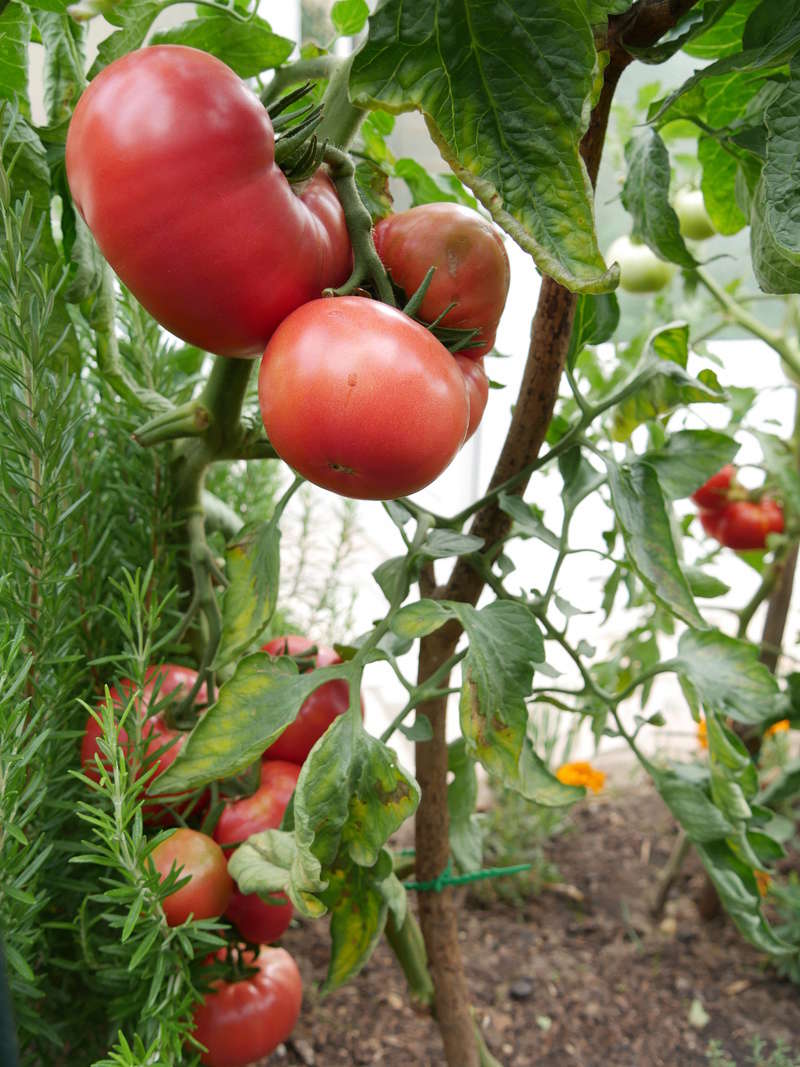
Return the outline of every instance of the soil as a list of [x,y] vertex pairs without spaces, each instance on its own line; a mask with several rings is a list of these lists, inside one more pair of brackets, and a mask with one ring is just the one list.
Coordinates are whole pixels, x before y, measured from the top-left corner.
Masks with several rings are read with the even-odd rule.
[[[709,1042],[718,1041],[739,1067],[749,1066],[753,1039],[757,1034],[772,1048],[780,1040],[800,1053],[800,989],[778,976],[763,956],[746,944],[724,917],[702,922],[694,904],[705,879],[698,861],[690,854],[660,920],[650,919],[647,906],[658,873],[666,862],[675,838],[675,824],[657,796],[645,786],[635,786],[622,795],[593,797],[574,812],[570,830],[551,840],[544,851],[560,873],[561,884],[517,904],[464,898],[460,930],[471,990],[488,1046],[505,1067],[706,1067]],[[301,1018],[289,1044],[277,1050],[267,1063],[329,1067],[378,1063],[387,1067],[443,1067],[444,1059],[436,1027],[428,1016],[415,1014],[406,997],[403,975],[383,942],[363,971],[346,986],[323,1000],[315,993],[327,964],[328,936],[324,921],[291,929],[282,940],[299,962],[306,992]]]

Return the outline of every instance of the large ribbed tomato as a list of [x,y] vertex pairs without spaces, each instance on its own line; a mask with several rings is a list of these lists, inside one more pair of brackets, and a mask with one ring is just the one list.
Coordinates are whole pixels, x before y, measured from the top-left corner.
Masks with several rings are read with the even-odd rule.
[[376,248],[393,281],[410,297],[420,285],[431,265],[436,269],[418,312],[420,318],[431,323],[453,302],[457,305],[442,318],[443,325],[465,329],[478,329],[477,346],[465,349],[464,354],[478,359],[492,347],[509,288],[510,272],[508,258],[499,232],[477,212],[457,204],[446,202],[425,204],[380,220],[375,227],[374,236]]
[[93,80],[77,104],[69,129],[66,147],[67,176],[74,201],[112,267],[150,313],[170,331],[205,350],[229,356],[259,355],[277,325],[295,308],[347,279],[351,264],[351,248],[342,209],[330,179],[321,170],[301,188],[294,189],[275,163],[273,129],[268,113],[243,81],[219,59],[198,50],[172,44],[143,48],[114,61]]
[[282,459],[310,481],[345,496],[368,499],[391,499],[415,492],[434,480],[450,463],[465,439],[470,412],[464,377],[451,353],[425,328],[401,312],[377,301],[355,296],[312,301],[299,308],[280,324],[267,347],[260,367],[259,394],[262,416],[270,441]]
[[234,887],[233,881],[228,873],[226,859],[219,845],[204,833],[187,828],[180,828],[153,849],[150,858],[163,883],[172,870],[176,870],[180,879],[189,878],[188,882],[164,898],[161,903],[169,926],[180,925],[191,918],[198,920],[219,916],[225,911]]
[[269,1055],[292,1031],[299,1015],[302,998],[302,982],[296,963],[285,949],[263,947],[255,958],[251,953],[243,953],[244,960],[258,969],[251,977],[238,981],[218,981],[195,1010],[193,1036],[208,1050],[200,1056],[202,1063],[211,1067],[244,1067]]

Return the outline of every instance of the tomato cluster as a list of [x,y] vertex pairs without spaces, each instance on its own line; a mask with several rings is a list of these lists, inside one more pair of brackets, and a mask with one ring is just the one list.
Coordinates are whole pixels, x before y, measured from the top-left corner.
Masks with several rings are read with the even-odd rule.
[[[349,686],[338,678],[322,684],[303,703],[294,721],[263,754],[258,788],[250,795],[226,800],[210,835],[183,824],[154,845],[148,859],[161,881],[174,874],[178,884],[161,900],[166,922],[171,926],[202,919],[226,918],[247,943],[260,946],[258,953],[240,953],[248,973],[230,980],[218,979],[194,1013],[194,1036],[207,1050],[200,1058],[209,1067],[241,1067],[269,1054],[291,1032],[299,1012],[302,992],[298,969],[286,950],[265,947],[286,932],[292,917],[292,904],[282,892],[268,899],[240,892],[227,870],[232,848],[258,832],[279,827],[296,785],[304,760],[331,723],[350,706]],[[170,664],[148,669],[141,695],[128,713],[137,716],[141,737],[140,746],[125,725],[119,728],[119,742],[126,760],[141,759],[134,773],[146,775],[143,793],[157,795],[157,778],[175,760],[189,733],[170,725],[170,707],[193,688],[198,674],[186,667]],[[275,638],[262,647],[271,657],[292,656],[302,672],[342,662],[333,649],[313,644],[306,636],[292,635]],[[207,792],[203,796],[147,799],[142,807],[147,823],[162,825],[199,820],[207,807]],[[81,761],[85,775],[98,782],[107,759],[101,748],[102,728],[93,714],[88,717],[81,745]],[[118,710],[128,703],[137,687],[125,678],[109,691]],[[196,698],[196,712],[203,714],[207,698],[205,686],[199,687]]]
[[727,547],[737,550],[752,550],[765,549],[769,534],[784,532],[784,515],[780,504],[767,496],[754,500],[745,498],[745,492],[737,482],[735,466],[729,464],[724,467],[694,493],[691,498],[699,507],[699,517],[705,532]]
[[360,296],[321,300],[322,293],[347,281],[353,257],[345,216],[326,167],[293,186],[276,163],[274,133],[270,117],[255,95],[223,62],[203,52],[175,44],[143,48],[109,64],[90,84],[75,109],[67,136],[66,167],[73,200],[112,267],[151,314],[170,331],[200,348],[229,357],[253,357],[263,352],[258,392],[265,429],[277,453],[308,480],[342,495],[385,500],[417,491],[439,476],[480,423],[490,388],[481,359],[492,345],[509,286],[509,263],[497,230],[472,210],[452,203],[427,204],[382,220],[374,230],[376,249],[397,288],[411,298],[432,266],[436,269],[417,311],[422,322],[474,334],[456,359],[425,325],[386,304]]

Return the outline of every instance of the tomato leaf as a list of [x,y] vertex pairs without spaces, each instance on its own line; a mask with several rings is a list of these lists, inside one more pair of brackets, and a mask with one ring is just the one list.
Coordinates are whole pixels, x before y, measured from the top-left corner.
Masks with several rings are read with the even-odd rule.
[[522,537],[533,537],[558,550],[560,546],[560,538],[545,527],[542,518],[542,512],[535,505],[526,503],[519,496],[502,492],[498,498],[498,504],[501,510],[512,518],[514,523],[513,533]]
[[[369,958],[384,929],[388,908],[387,898],[381,891],[381,880],[373,870],[348,864],[334,869],[330,873],[328,887],[323,895],[329,906],[330,914],[331,953],[327,975],[322,987],[322,993],[332,992],[360,970]],[[392,857],[388,858],[390,874]]]
[[461,872],[479,871],[483,861],[483,836],[479,820],[475,812],[478,795],[478,786],[475,761],[467,753],[465,739],[459,738],[448,745],[448,770],[453,776],[447,788],[447,800],[450,819],[449,829],[451,852]]
[[751,240],[754,272],[761,288],[765,291],[783,293],[800,291],[800,241],[797,234],[797,220],[800,215],[800,194],[797,187],[800,174],[796,148],[800,127],[797,122],[800,105],[800,70],[793,64],[792,77],[781,93],[766,109],[764,118],[767,125],[766,160],[753,205]]
[[732,437],[714,430],[681,430],[671,435],[661,449],[648,451],[640,458],[655,469],[664,495],[671,500],[688,497],[726,464],[732,461],[740,446]]
[[469,639],[469,648],[462,666],[462,688],[460,702],[461,727],[469,755],[479,760],[489,773],[498,777],[529,799],[546,806],[570,804],[583,795],[584,790],[562,784],[551,774],[533,748],[527,734],[528,712],[525,699],[530,692],[534,666],[544,661],[544,643],[534,616],[523,604],[499,600],[480,610],[459,602],[444,602],[461,623]]
[[365,0],[336,0],[331,9],[330,15],[334,28],[339,36],[352,36],[360,33],[366,23],[369,13],[369,8]]
[[447,607],[436,601],[428,599],[422,599],[400,609],[391,620],[391,627],[393,632],[402,638],[415,639],[423,637],[437,630],[453,616]]
[[484,539],[473,535],[461,534],[454,531],[443,529],[432,529],[418,550],[419,555],[427,558],[436,559],[470,554],[481,550],[484,546]]
[[707,136],[703,136],[698,139],[698,159],[702,166],[702,174],[701,187],[706,207],[715,229],[722,235],[732,235],[737,233],[746,225],[748,220],[737,203],[735,192],[736,183],[739,166],[736,157],[715,138]]
[[687,630],[680,639],[677,660],[679,673],[688,679],[702,704],[745,724],[760,725],[774,717],[778,695],[777,683],[774,677],[758,659],[757,649],[752,645],[715,631]]
[[89,79],[94,78],[104,67],[123,55],[138,48],[143,44],[151,25],[161,11],[170,6],[172,0],[117,0],[104,15],[106,21],[119,28],[100,42],[96,58],[89,72]]
[[259,641],[274,613],[278,594],[280,561],[279,550],[281,534],[279,524],[271,520],[265,523],[250,526],[241,532],[237,541],[226,548],[226,570],[230,583],[224,594],[222,609],[223,618],[222,637],[215,661],[215,669],[232,661]]
[[688,623],[703,629],[705,624],[696,607],[676,552],[669,520],[656,473],[648,464],[638,461],[628,465],[618,465],[609,460],[608,469],[612,505],[625,542],[629,559],[647,589],[667,608]]
[[730,591],[730,586],[716,577],[708,574],[700,568],[684,564],[683,569],[693,596],[708,599],[719,597]]
[[541,0],[534,6],[514,0],[502,5],[473,5],[468,19],[459,0],[434,0],[420,9],[398,0],[385,0],[370,18],[369,37],[355,58],[349,84],[354,103],[399,112],[417,109],[424,114],[432,137],[457,177],[473,191],[499,224],[534,258],[540,268],[573,291],[604,292],[614,287],[618,273],[606,269],[600,254],[594,227],[591,186],[579,151],[596,72],[597,56],[585,6],[577,0]]
[[662,102],[655,118],[660,118],[673,103],[700,85],[732,72],[748,72],[766,70],[780,66],[789,61],[800,46],[800,0],[762,0],[748,16],[742,33],[741,50],[736,50],[697,71]]
[[742,46],[742,38],[745,25],[750,14],[762,0],[739,0],[732,6],[728,6],[723,15],[709,28],[684,46],[684,50],[693,57],[710,60],[740,51]]
[[0,39],[2,43],[0,50],[0,98],[13,102],[26,117],[30,117],[30,104],[28,94],[28,53],[30,45],[32,19],[27,6],[14,0],[5,7],[0,16]]
[[217,702],[201,717],[176,760],[158,780],[158,790],[169,793],[238,774],[261,756],[266,749],[296,717],[300,707],[308,695],[325,682],[334,678],[346,678],[350,669],[346,663],[299,674],[292,660],[285,657],[275,659],[266,653],[256,652],[240,660],[232,677],[220,688]]
[[432,202],[451,202],[460,203],[473,209],[477,208],[477,201],[467,193],[460,181],[453,174],[432,174],[413,158],[402,158],[395,161],[394,168],[395,176],[403,180],[411,193],[412,207]]
[[685,372],[688,355],[688,326],[684,323],[674,323],[655,331],[648,340],[644,355],[625,388],[625,398],[615,408],[612,425],[613,440],[626,441],[640,423],[669,412],[681,405],[703,402],[721,402],[727,398],[713,372],[704,369],[695,380]]
[[601,344],[612,337],[619,323],[620,313],[619,303],[614,293],[596,295],[592,294],[582,294],[577,302],[567,358],[568,366],[572,369],[579,353],[587,346]]
[[644,241],[661,258],[688,268],[696,266],[696,261],[688,250],[680,233],[678,217],[668,200],[671,172],[668,152],[659,134],[654,129],[646,129],[629,141],[625,148],[628,171],[621,195],[623,205],[634,218],[633,233]]
[[293,49],[294,42],[273,32],[268,22],[254,15],[246,20],[225,13],[214,13],[153,34],[151,44],[178,44],[203,50],[215,56],[224,62],[243,78],[253,77],[265,70],[279,66],[287,60]]
[[738,0],[709,0],[706,3],[685,13],[671,30],[660,39],[657,44],[645,48],[627,47],[641,62],[655,64],[661,63],[672,57],[675,53],[688,45],[696,38],[710,31]]
[[35,15],[36,24],[40,32],[45,51],[44,80],[44,99],[48,122],[54,125],[69,118],[83,87],[84,75],[83,60],[85,29],[65,14],[41,11]]
[[379,565],[373,572],[373,576],[384,594],[389,603],[401,603],[409,593],[411,582],[408,556],[390,558]]

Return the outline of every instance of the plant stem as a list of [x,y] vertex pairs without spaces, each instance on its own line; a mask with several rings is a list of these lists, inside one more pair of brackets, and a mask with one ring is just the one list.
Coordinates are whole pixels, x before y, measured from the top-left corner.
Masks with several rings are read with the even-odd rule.
[[726,311],[731,319],[754,336],[762,340],[778,354],[794,380],[800,379],[800,350],[795,340],[786,336],[782,333],[767,326],[759,319],[739,304],[731,294],[721,286],[702,268],[698,267],[695,272],[698,279]]
[[261,101],[267,109],[273,103],[290,87],[304,82],[331,77],[332,73],[342,62],[334,56],[327,55],[303,59],[276,69],[272,80],[261,94]]
[[650,914],[655,919],[660,919],[663,913],[664,907],[670,891],[681,870],[686,857],[691,846],[691,842],[684,830],[680,827],[669,858],[659,877],[650,907]]
[[352,63],[352,56],[345,58],[331,73],[328,86],[323,99],[323,120],[317,130],[317,136],[320,143],[328,143],[345,149],[354,138],[366,114],[364,110],[353,105],[350,100],[348,87]]

